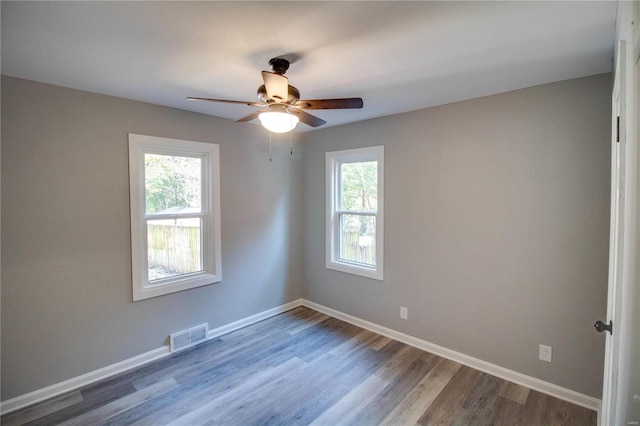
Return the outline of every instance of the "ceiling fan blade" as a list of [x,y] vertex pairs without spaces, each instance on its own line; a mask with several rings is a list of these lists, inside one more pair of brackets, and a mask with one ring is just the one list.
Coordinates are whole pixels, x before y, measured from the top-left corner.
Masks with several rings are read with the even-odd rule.
[[329,99],[307,100],[299,100],[294,106],[298,108],[308,109],[312,110],[319,109],[359,109],[363,107],[363,100],[360,98],[339,98],[337,99]]
[[262,75],[267,93],[267,95],[277,103],[287,102],[288,98],[288,80],[285,76],[273,73],[266,71],[262,71]]
[[198,97],[187,97],[188,100],[206,101],[211,102],[227,103],[238,104],[246,105],[251,106],[256,106],[261,107],[266,105],[261,103],[248,101],[223,100],[221,99],[202,98]]
[[239,119],[235,120],[235,122],[247,122],[257,118],[262,112],[266,112],[263,110],[259,111],[257,111],[250,114]]
[[290,111],[291,113],[297,115],[300,121],[312,127],[317,127],[326,124],[326,121],[321,119],[302,110],[296,109]]

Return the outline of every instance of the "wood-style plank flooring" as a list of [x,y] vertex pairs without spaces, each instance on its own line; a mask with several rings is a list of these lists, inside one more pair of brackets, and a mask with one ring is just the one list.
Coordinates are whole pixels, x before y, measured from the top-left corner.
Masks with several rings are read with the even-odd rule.
[[0,420],[4,425],[303,425],[597,425],[595,412],[514,384],[393,340],[304,307],[300,307],[212,340],[189,350],[4,416]]

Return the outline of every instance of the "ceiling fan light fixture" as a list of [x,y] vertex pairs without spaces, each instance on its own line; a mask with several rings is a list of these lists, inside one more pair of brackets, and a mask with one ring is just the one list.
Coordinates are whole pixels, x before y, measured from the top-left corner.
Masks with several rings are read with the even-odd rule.
[[286,133],[292,131],[300,121],[305,124],[314,128],[324,125],[326,121],[304,110],[351,109],[358,109],[363,108],[363,100],[359,98],[346,98],[324,99],[300,100],[300,93],[297,88],[288,84],[288,78],[284,76],[289,66],[289,61],[283,58],[273,58],[269,62],[274,72],[262,71],[263,84],[257,90],[258,102],[219,99],[195,97],[191,97],[187,99],[235,104],[241,104],[258,107],[267,107],[267,110],[253,112],[235,121],[238,122],[248,122],[259,118],[263,127],[274,133]]
[[286,107],[282,106],[277,106],[280,108],[273,106],[267,111],[259,114],[259,119],[264,127],[272,133],[284,133],[289,132],[295,128],[299,121],[299,118],[295,115],[287,111]]

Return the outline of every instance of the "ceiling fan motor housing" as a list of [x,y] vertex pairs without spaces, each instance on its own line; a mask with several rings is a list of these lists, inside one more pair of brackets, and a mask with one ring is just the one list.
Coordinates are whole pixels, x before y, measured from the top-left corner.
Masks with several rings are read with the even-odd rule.
[[[288,85],[288,98],[286,103],[291,105],[296,103],[300,98],[300,92],[294,86]],[[257,91],[258,100],[265,104],[269,104],[274,103],[274,100],[269,97],[267,93],[265,85],[261,85]]]

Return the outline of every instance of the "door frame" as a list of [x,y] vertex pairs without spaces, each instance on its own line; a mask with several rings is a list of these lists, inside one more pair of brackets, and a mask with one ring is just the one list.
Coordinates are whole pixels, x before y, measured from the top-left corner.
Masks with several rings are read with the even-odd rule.
[[616,421],[617,390],[618,384],[618,367],[620,350],[620,325],[622,302],[621,298],[623,277],[625,212],[626,124],[626,40],[620,40],[618,47],[618,60],[616,64],[612,97],[611,180],[611,206],[608,293],[607,308],[607,322],[613,321],[613,333],[606,333],[602,404],[599,423],[603,425],[613,425]]

